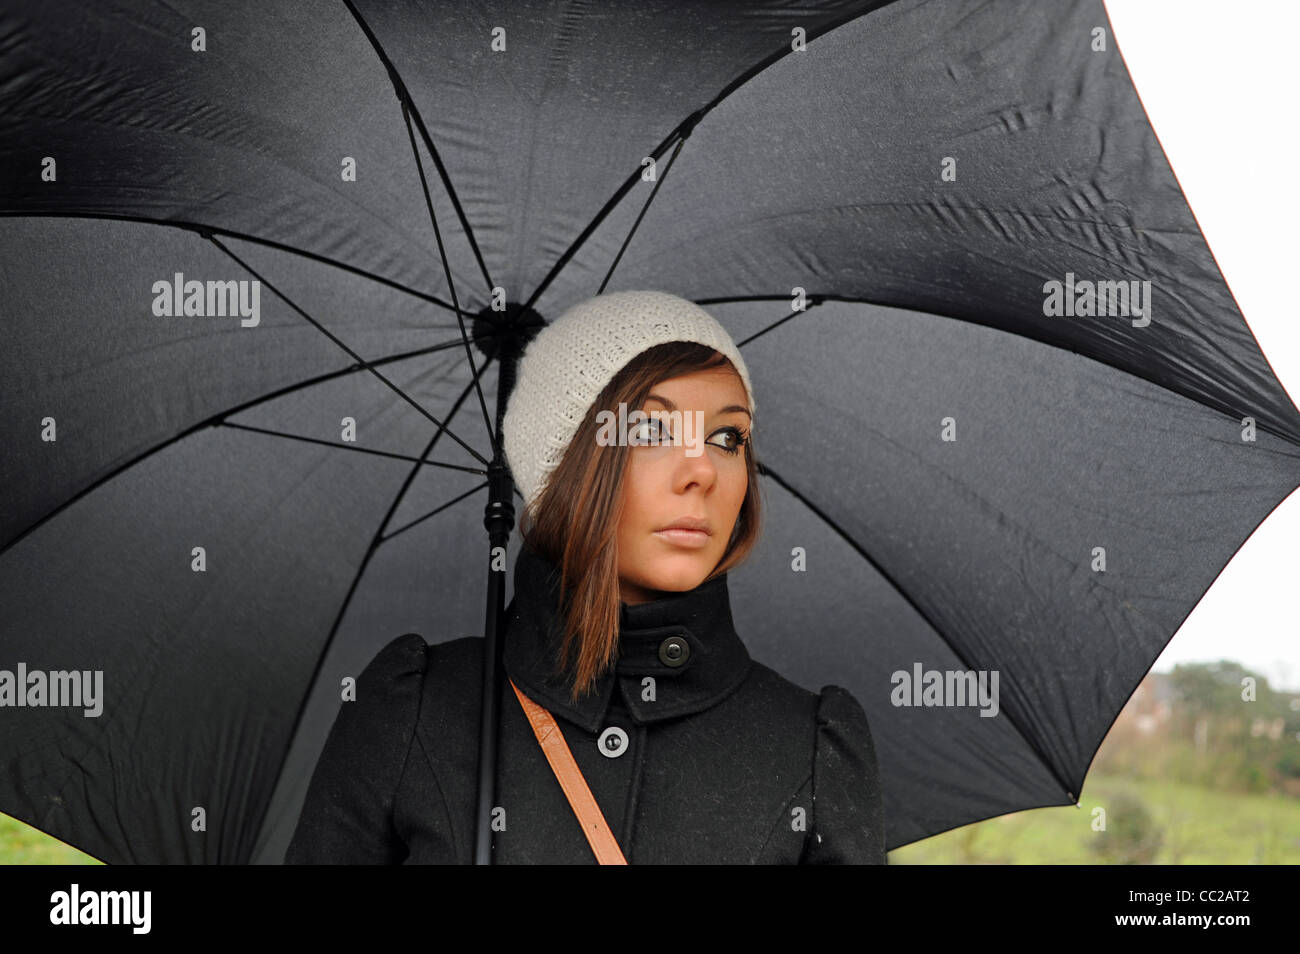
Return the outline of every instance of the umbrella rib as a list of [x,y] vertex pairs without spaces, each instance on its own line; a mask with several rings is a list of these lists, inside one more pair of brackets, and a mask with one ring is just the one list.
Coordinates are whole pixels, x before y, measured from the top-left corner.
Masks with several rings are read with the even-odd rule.
[[[804,313],[807,309],[793,311],[788,315],[763,328],[754,334],[736,343],[737,348],[740,348],[759,337],[773,330],[788,321]],[[810,304],[814,305],[822,303],[810,296]]]
[[[378,526],[360,562],[345,596],[339,607],[329,633],[321,649],[296,714],[293,726],[288,736],[288,746],[297,737],[311,694],[311,689],[316,683],[345,614],[370,561],[382,542],[384,531],[418,473],[424,458],[432,452],[444,429],[440,427],[431,438],[421,454],[421,462],[411,468]],[[453,419],[473,386],[472,382],[462,390],[448,417]],[[492,362],[490,358],[480,373]],[[263,815],[262,826],[266,822]]]
[[489,486],[490,481],[484,481],[467,491],[438,506],[432,510],[389,533],[380,536],[377,543],[382,544],[453,505],[462,499],[484,489]]
[[[683,140],[688,137],[696,124],[730,95],[760,73],[793,52],[792,46],[786,45],[753,65],[724,86],[713,99],[692,113],[666,134],[660,143],[649,155],[657,159],[675,139]],[[639,166],[614,192],[589,223],[558,259],[527,300],[524,308],[531,308],[596,229],[639,179],[641,172]],[[807,33],[807,40],[812,40],[891,3],[896,0],[873,0],[864,7],[828,21]]]
[[1,556],[47,522],[101,486],[148,457],[204,428],[226,423],[224,418],[307,387],[363,370],[370,364],[376,365],[392,363],[428,353],[460,345],[460,338],[429,347],[388,356],[368,363],[363,362],[310,378],[257,397],[198,422],[170,438],[141,452],[105,474],[41,517],[0,548]]
[[[274,285],[214,237],[209,237],[210,241],[232,258],[305,319],[314,327],[360,363],[364,363],[363,359],[345,343],[305,312]],[[424,416],[441,428],[446,426],[403,390],[372,366],[366,365],[366,369]],[[490,462],[451,431],[447,430],[448,435],[484,465]]]
[[[384,532],[392,516],[410,484],[418,473],[421,466],[426,463],[433,463],[426,459],[442,433],[452,434],[447,427],[440,425],[429,444],[421,456],[375,534],[370,549],[365,559],[368,563],[371,554],[385,539]],[[448,417],[448,423],[455,417],[471,390],[479,385],[477,379],[483,374],[493,360],[489,357],[482,367],[473,371],[472,378],[452,405]],[[450,502],[453,503],[462,499],[463,495]],[[486,473],[484,470],[477,473]]]
[[[641,169],[639,165],[615,191],[584,229],[555,262],[544,278],[536,287],[523,306],[523,311],[531,308],[585,242],[623,197],[641,177]],[[679,146],[689,135],[694,125],[706,110],[699,110],[666,135],[659,145],[649,153],[656,161],[676,138]]]
[[[848,533],[833,519],[767,465],[759,464],[760,473],[771,478],[806,507],[839,536],[872,567],[950,649],[961,663],[969,669],[976,669],[960,650],[941,630],[920,605],[916,603],[901,585]],[[1046,754],[1033,736],[1026,733],[1014,716],[1012,708],[1004,707],[1008,721],[1035,754],[1039,760],[1051,773],[1064,792],[1073,798],[1072,785],[1065,779],[1056,765]]]
[[344,450],[427,464],[433,466],[465,472],[480,474],[487,474],[486,470],[448,463],[428,460],[422,461],[410,455],[402,454],[370,448],[351,446],[332,441],[247,425],[238,424],[222,420],[218,425],[293,440],[316,444]]
[[422,117],[398,71],[375,34],[356,8],[352,0],[343,0],[387,71],[404,109],[409,108],[420,131],[426,147],[429,151],[479,267],[488,290],[495,287],[489,273],[470,224],[461,204],[457,193],[450,180],[449,174],[433,142]]
[[[1232,412],[1206,402],[1197,396],[1184,393],[1129,369],[1118,366],[1093,355],[1075,350],[1063,344],[1050,341],[1036,335],[1009,331],[976,320],[945,312],[925,311],[933,316],[974,325],[1024,338],[1055,349],[1063,350],[1159,388],[1182,399],[1191,401],[1202,407],[1224,414],[1236,422],[1240,419]],[[865,298],[830,294],[807,295],[810,306],[834,301],[852,304],[863,304],[898,310],[913,310],[904,305]],[[705,298],[695,299],[696,304],[703,306],[758,301],[789,300],[789,294]],[[1300,440],[1274,426],[1266,420],[1257,420],[1256,429],[1270,434],[1292,445],[1300,446]],[[800,314],[806,314],[809,308],[787,316],[738,343],[738,347]]]
[[174,228],[194,232],[204,238],[220,234],[312,260],[376,282],[453,312],[452,305],[434,296],[352,265],[309,251],[239,231],[203,223],[180,220],[128,215],[51,211],[31,212],[0,210],[0,217],[29,218],[71,218],[140,223]]
[[451,294],[466,353],[488,437],[494,447],[497,440],[481,388],[479,377],[465,327],[463,313],[460,307],[450,266],[432,202],[426,178],[411,124],[409,106],[404,98],[401,105],[404,119],[427,207],[431,220],[448,288]]
[[682,148],[685,142],[685,137],[679,139],[662,175],[658,177],[650,193],[609,268],[598,290],[597,295],[603,293],[612,275],[657,193],[658,189],[666,177]]

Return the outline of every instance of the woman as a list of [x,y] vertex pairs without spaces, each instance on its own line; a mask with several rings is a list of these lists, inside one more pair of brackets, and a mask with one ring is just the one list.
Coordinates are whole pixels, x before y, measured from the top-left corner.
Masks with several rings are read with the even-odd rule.
[[[750,658],[732,623],[726,572],[744,559],[758,539],[760,508],[753,430],[755,406],[748,370],[727,332],[702,307],[667,293],[635,291],[600,295],[570,309],[527,345],[504,421],[504,449],[526,505],[505,634],[497,802],[493,815],[494,863],[595,863],[593,849],[535,734],[524,707],[538,705],[552,715],[626,863],[885,863],[883,810],[874,749],[865,713],[848,691],[832,685],[812,694]],[[327,740],[286,858],[289,863],[468,863],[472,862],[482,642],[476,637],[429,645],[413,632],[388,643],[359,677],[356,701],[344,705]]]

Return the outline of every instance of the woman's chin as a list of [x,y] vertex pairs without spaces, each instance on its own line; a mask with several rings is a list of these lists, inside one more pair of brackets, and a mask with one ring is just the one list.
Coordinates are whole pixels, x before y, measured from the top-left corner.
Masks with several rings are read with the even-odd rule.
[[646,574],[642,585],[650,589],[668,592],[683,592],[695,589],[704,579],[713,566],[703,553],[694,553],[666,556],[653,561]]

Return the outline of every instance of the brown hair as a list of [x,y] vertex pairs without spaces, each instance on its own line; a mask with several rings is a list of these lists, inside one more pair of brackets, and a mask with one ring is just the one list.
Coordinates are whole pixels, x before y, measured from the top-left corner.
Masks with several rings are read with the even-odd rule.
[[[630,447],[625,444],[602,445],[597,439],[599,413],[606,410],[616,413],[621,401],[629,410],[641,408],[656,383],[696,371],[735,367],[729,359],[708,346],[692,342],[669,342],[645,350],[618,372],[592,404],[561,459],[532,505],[525,510],[520,523],[523,545],[547,558],[560,568],[564,634],[556,676],[564,676],[576,651],[571,698],[575,703],[616,660],[620,615],[617,539],[624,476]],[[757,462],[751,425],[744,451],[749,485],[727,548],[706,582],[743,562],[758,540],[761,514]]]

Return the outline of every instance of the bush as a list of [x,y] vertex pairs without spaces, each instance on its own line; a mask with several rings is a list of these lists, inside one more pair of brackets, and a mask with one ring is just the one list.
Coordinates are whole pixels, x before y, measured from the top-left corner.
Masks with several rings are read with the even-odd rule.
[[1102,806],[1106,812],[1106,830],[1094,832],[1090,848],[1105,864],[1152,864],[1163,841],[1163,833],[1140,797],[1129,791],[1122,791]]

